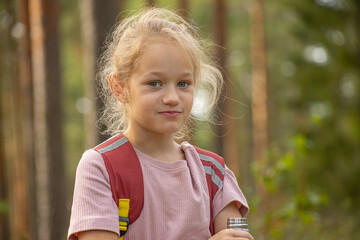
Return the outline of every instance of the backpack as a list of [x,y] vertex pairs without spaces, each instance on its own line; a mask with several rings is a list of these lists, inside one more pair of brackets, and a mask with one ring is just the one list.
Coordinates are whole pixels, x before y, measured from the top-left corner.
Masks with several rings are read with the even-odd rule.
[[[123,134],[118,134],[102,143],[93,149],[102,155],[109,176],[112,194],[113,199],[118,207],[119,213],[119,223],[120,239],[122,239],[130,224],[134,222],[139,216],[142,210],[144,202],[144,190],[143,177],[140,163],[135,151],[130,143]],[[210,201],[210,218],[209,229],[212,235],[214,235],[214,229],[212,211],[212,201],[216,193],[223,183],[225,172],[225,164],[223,158],[214,153],[202,149],[194,146],[202,163],[206,177]]]

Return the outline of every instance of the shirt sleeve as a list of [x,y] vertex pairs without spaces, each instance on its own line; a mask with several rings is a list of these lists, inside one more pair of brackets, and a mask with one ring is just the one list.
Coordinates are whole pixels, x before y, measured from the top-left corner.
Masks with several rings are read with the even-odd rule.
[[109,177],[102,156],[94,150],[87,150],[83,155],[77,167],[74,191],[70,222],[68,233],[68,239],[70,240],[77,239],[78,232],[90,230],[105,230],[114,232],[119,234],[118,217],[117,205],[113,199],[110,184]]
[[245,197],[238,185],[237,180],[234,174],[230,169],[225,166],[225,171],[224,182],[222,186],[217,192],[214,197],[213,202],[212,215],[214,219],[220,211],[230,203],[234,201],[236,202],[240,212],[243,217],[245,217],[249,210],[249,208]]

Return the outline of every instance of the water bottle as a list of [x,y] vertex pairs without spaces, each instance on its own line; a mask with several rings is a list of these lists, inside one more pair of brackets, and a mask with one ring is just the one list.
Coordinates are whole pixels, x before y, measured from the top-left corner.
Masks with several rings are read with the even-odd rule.
[[230,229],[242,230],[243,231],[249,232],[248,228],[247,219],[245,218],[228,218],[227,221],[227,228]]

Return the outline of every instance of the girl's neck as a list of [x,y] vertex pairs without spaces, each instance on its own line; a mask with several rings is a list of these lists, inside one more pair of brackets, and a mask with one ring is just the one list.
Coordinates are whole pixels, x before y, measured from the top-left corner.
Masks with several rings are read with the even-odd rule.
[[124,133],[126,137],[135,148],[144,153],[156,159],[164,161],[173,161],[183,159],[185,159],[182,151],[180,145],[173,141],[173,136],[170,134],[159,134],[140,131],[137,131],[129,127]]

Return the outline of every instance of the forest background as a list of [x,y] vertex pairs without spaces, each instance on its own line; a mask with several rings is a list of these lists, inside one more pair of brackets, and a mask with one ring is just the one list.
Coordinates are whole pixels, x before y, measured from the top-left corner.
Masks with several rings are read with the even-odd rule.
[[[94,0],[31,0],[0,0],[0,7],[0,191],[0,239],[66,239],[76,167],[84,150],[95,145],[105,138],[94,125],[102,104],[96,96],[94,81],[98,58],[106,34],[114,23],[131,12],[143,8],[145,4],[165,7],[175,10],[197,24],[203,35],[215,42],[213,53],[227,81],[226,95],[219,103],[217,124],[200,121],[194,124],[192,143],[225,156],[226,162],[238,177],[239,184],[248,200],[251,210],[248,216],[249,228],[256,239],[360,239],[360,206],[360,2],[356,0],[304,0],[298,1],[276,0],[267,1],[257,0],[159,0],[155,1],[127,0],[98,1]],[[199,119],[205,113],[197,111]]]

